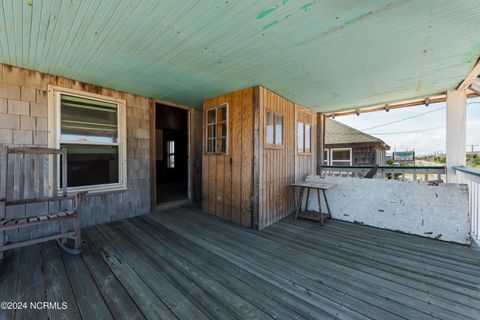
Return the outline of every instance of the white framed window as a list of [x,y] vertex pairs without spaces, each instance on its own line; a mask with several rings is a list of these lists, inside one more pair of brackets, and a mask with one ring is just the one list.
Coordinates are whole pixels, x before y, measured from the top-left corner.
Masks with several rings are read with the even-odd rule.
[[[49,147],[67,149],[67,188],[69,192],[86,191],[102,191],[127,189],[126,124],[126,104],[124,100],[53,86],[49,86],[49,120]],[[62,173],[60,162],[57,166],[59,172],[57,176],[57,186],[60,191],[63,172]]]
[[330,151],[327,147],[325,150],[324,148],[324,156],[323,161],[326,166],[330,165]]
[[298,154],[306,155],[310,155],[311,153],[311,124],[302,122],[298,122],[297,125],[297,150]]
[[333,148],[331,149],[330,150],[330,165],[335,166],[351,166],[352,164],[352,148]]
[[211,154],[227,154],[228,150],[228,103],[223,104],[206,110],[206,153]]
[[266,147],[274,148],[283,146],[283,115],[270,111],[266,111],[265,128],[265,141]]
[[167,168],[171,168],[171,169],[175,168],[175,142],[174,140],[171,140],[167,141]]

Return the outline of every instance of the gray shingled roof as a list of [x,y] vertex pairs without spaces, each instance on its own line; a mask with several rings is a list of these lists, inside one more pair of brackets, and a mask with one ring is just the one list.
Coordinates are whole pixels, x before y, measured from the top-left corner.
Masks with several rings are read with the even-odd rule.
[[325,145],[350,145],[354,144],[369,145],[383,145],[389,150],[389,146],[384,143],[384,141],[376,137],[370,135],[359,130],[355,129],[340,122],[334,120],[330,118],[326,118]]

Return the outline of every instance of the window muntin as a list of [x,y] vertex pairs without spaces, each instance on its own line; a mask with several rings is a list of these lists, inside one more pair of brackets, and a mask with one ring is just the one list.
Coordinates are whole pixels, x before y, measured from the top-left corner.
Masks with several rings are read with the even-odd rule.
[[331,155],[330,157],[331,161],[331,165],[336,166],[351,166],[352,162],[352,149],[347,148],[347,149],[343,148],[341,149],[331,149]]
[[329,149],[325,149],[324,152],[324,157],[323,159],[324,165],[328,166],[330,161],[328,160],[330,160],[329,157],[330,159],[329,154],[330,154]]
[[216,151],[216,121],[216,108],[207,111],[207,152],[212,152],[212,153]]
[[298,122],[297,125],[297,150],[299,154],[310,154],[311,152],[311,124],[306,123],[302,122]]
[[[52,121],[50,125],[51,147],[67,148],[67,171],[68,191],[99,191],[117,189],[125,189],[127,185],[126,171],[125,103],[124,101],[101,96],[53,86],[49,86],[54,114],[56,121]],[[61,159],[57,166],[58,173],[57,178],[57,186],[62,187]]]
[[227,154],[228,132],[228,111],[227,104],[222,104],[221,106],[212,108],[207,110],[207,115],[206,150],[207,153]]
[[275,113],[271,111],[266,111],[265,135],[265,144],[270,147],[277,147],[283,145],[283,117],[281,114]]
[[217,149],[219,153],[226,153],[227,149],[227,109],[226,105],[223,105],[217,109],[217,120],[218,118],[217,126],[219,133],[219,138],[217,142]]

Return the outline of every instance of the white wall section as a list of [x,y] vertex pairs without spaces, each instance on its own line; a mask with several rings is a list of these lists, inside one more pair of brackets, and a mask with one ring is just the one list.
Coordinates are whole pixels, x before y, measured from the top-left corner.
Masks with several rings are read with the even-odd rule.
[[[470,223],[468,197],[468,187],[463,184],[441,184],[437,186],[429,186],[425,183],[375,179],[364,179],[344,177],[333,177],[321,178],[317,176],[309,176],[306,181],[319,181],[336,184],[336,188],[326,191],[333,218],[346,221],[359,223],[371,226],[413,234],[426,237],[465,244],[470,244]],[[309,205],[309,210],[318,211],[317,196],[310,196]],[[326,208],[322,197],[322,210]]]

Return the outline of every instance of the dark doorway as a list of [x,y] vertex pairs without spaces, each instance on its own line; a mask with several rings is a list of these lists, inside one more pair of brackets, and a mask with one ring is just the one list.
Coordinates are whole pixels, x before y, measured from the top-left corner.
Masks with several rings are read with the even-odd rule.
[[188,111],[184,109],[172,107],[160,104],[156,104],[156,198],[157,204],[172,201],[184,199],[188,198]]

